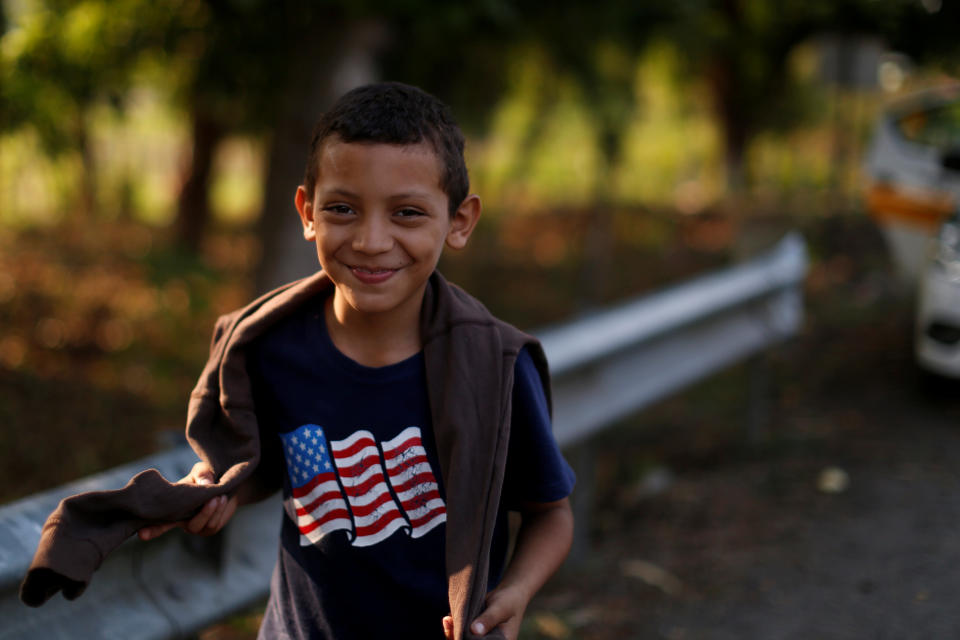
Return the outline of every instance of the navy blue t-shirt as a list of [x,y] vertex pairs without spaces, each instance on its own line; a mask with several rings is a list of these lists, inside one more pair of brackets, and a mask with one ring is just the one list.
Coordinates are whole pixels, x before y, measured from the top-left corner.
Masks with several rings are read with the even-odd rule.
[[[422,352],[396,364],[377,368],[362,366],[340,352],[331,342],[324,322],[323,298],[317,298],[277,324],[250,346],[247,361],[261,433],[262,462],[258,474],[282,475],[284,508],[280,550],[259,638],[362,639],[378,637],[443,638],[441,619],[449,613],[445,565],[445,497],[430,416]],[[527,501],[548,502],[568,496],[573,486],[573,474],[554,443],[541,380],[529,355],[523,350],[516,363],[511,436],[502,503],[491,551],[491,585],[499,580],[507,549],[506,511]]]

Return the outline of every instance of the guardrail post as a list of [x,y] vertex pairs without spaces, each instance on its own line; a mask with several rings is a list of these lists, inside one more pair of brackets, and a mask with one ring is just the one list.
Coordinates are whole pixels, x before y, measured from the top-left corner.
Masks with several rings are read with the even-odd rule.
[[576,484],[571,499],[571,506],[574,517],[574,536],[568,562],[572,564],[579,564],[587,559],[590,549],[591,527],[595,501],[596,457],[596,446],[593,438],[589,438],[580,441],[568,447],[566,452],[576,476]]
[[746,437],[748,446],[757,447],[763,439],[770,424],[770,395],[771,391],[769,358],[762,353],[748,359],[748,385],[747,430]]

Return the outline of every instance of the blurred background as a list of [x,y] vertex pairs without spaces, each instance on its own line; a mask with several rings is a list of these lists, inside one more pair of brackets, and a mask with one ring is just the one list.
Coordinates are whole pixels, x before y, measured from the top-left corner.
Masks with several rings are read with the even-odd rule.
[[[949,0],[654,0],[644,2],[488,0],[441,4],[410,0],[301,2],[254,0],[3,0],[0,4],[0,426],[1,503],[152,453],[181,439],[187,396],[205,359],[214,319],[271,287],[313,271],[316,256],[301,235],[293,203],[313,122],[345,89],[374,80],[398,80],[420,86],[448,102],[467,133],[472,189],[484,199],[484,216],[470,247],[443,260],[442,269],[501,316],[526,329],[542,326],[742,260],[797,228],[811,251],[806,324],[800,338],[766,359],[768,431],[743,439],[745,385],[753,373],[740,366],[658,406],[600,440],[599,515],[590,525],[615,578],[589,607],[561,577],[528,620],[529,637],[632,637],[641,613],[654,637],[725,637],[657,618],[713,596],[718,563],[751,557],[758,539],[771,544],[809,508],[849,513],[850,506],[821,502],[843,491],[864,450],[903,453],[904,464],[924,467],[957,436],[941,425],[960,416],[950,367],[928,374],[914,364],[914,315],[929,242],[955,209],[960,141],[958,4]],[[927,450],[904,449],[902,425],[936,421]],[[628,531],[639,531],[648,554],[640,565],[621,556]],[[250,620],[207,632],[209,637],[249,637]],[[840,483],[817,484],[824,468]],[[937,325],[949,345],[960,337]]]

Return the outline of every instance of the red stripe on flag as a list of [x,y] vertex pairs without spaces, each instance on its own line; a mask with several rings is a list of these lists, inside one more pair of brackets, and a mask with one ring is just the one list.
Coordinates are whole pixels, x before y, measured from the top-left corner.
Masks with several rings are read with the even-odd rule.
[[370,478],[369,478],[359,485],[349,485],[345,484],[344,488],[348,497],[355,498],[361,497],[366,494],[376,486],[380,484],[385,484],[384,478],[383,474],[372,474]]
[[440,507],[430,511],[426,514],[418,518],[412,519],[410,521],[412,526],[415,528],[427,523],[434,518],[441,514],[446,514],[445,508]]
[[314,500],[296,510],[297,515],[305,515],[312,512],[316,509],[324,502],[331,499],[338,499],[343,500],[338,490],[331,490],[321,495]]
[[308,494],[317,486],[322,483],[335,480],[335,475],[332,471],[320,473],[306,484],[299,487],[292,487],[292,496],[299,498]]
[[344,518],[349,519],[349,512],[345,509],[334,509],[319,518],[308,524],[302,525],[298,525],[299,530],[304,534],[309,533],[329,521],[339,518]]
[[425,484],[436,484],[435,479],[432,473],[428,471],[424,471],[409,479],[401,484],[395,484],[401,478],[393,477],[394,483],[394,488],[397,494],[401,494],[417,486]]
[[378,507],[389,502],[393,503],[393,499],[387,490],[384,493],[367,505],[360,505],[350,504],[355,517],[365,517],[377,511]]
[[385,514],[370,525],[356,527],[356,534],[357,538],[360,538],[374,535],[384,529],[389,523],[398,518],[402,518],[402,516],[398,509]]
[[380,460],[378,454],[372,453],[351,464],[347,467],[343,461],[338,455],[334,458],[341,477],[351,478],[360,476],[371,468],[372,466],[379,465]]
[[415,435],[400,443],[391,445],[391,448],[388,452],[385,448],[384,454],[386,459],[391,459],[401,454],[406,450],[413,447],[422,447],[422,443],[420,437]]
[[356,454],[366,447],[372,447],[376,448],[376,441],[369,437],[361,437],[350,445],[344,448],[335,448],[333,453],[336,458],[346,458]]
[[408,510],[414,510],[423,506],[432,499],[441,499],[441,497],[438,490],[429,490],[414,496],[408,499],[403,501],[403,507]]

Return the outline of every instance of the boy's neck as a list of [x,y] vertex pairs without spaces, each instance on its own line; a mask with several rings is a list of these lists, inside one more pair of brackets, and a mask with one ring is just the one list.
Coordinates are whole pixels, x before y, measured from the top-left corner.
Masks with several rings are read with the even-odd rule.
[[419,305],[380,314],[361,313],[352,308],[335,292],[326,301],[324,310],[328,334],[335,347],[348,357],[362,365],[370,367],[381,367],[397,363],[418,353],[422,347],[420,338]]

